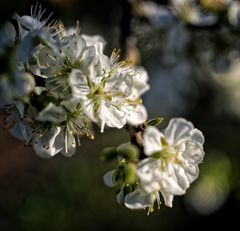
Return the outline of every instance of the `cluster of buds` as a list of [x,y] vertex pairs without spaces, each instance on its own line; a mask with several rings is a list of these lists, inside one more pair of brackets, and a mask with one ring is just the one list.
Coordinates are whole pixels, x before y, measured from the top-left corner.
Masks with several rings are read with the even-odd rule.
[[0,112],[3,118],[4,128],[9,128],[15,137],[25,140],[26,146],[33,146],[36,154],[43,158],[50,158],[59,153],[69,157],[76,153],[82,137],[94,138],[93,123],[100,127],[100,132],[104,132],[104,128],[108,127],[122,129],[125,125],[129,132],[131,139],[129,143],[123,144],[116,148],[112,147],[103,150],[102,159],[107,160],[117,159],[118,166],[103,177],[107,186],[116,187],[118,202],[124,204],[131,209],[142,209],[147,208],[150,213],[153,209],[155,202],[160,206],[160,195],[162,195],[166,205],[171,207],[174,195],[183,195],[192,183],[198,176],[198,165],[204,157],[203,146],[204,138],[201,132],[193,127],[192,123],[180,118],[172,119],[166,129],[161,133],[155,126],[163,120],[161,119],[148,120],[147,112],[140,97],[149,89],[147,71],[142,67],[135,67],[127,60],[120,60],[119,51],[114,50],[109,58],[104,54],[105,40],[99,35],[91,36],[80,33],[80,29],[78,23],[75,29],[65,29],[62,22],[49,20],[51,15],[44,19],[45,11],[39,6],[32,7],[30,16],[24,16],[14,15],[12,21],[6,24],[1,31],[6,39],[1,42],[0,55],[6,55],[7,51],[11,49],[10,64],[10,70],[6,70],[0,77],[1,101]]

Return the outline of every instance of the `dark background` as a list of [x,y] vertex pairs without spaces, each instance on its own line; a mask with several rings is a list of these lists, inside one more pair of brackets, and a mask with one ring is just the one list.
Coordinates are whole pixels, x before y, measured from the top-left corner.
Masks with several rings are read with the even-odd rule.
[[[240,29],[232,27],[224,22],[210,28],[197,28],[184,24],[175,18],[169,20],[147,17],[135,12],[127,0],[41,0],[40,3],[47,8],[47,13],[54,12],[54,18],[62,20],[66,26],[75,26],[76,20],[80,21],[82,33],[91,34],[102,34],[108,43],[105,51],[110,54],[112,49],[121,48],[123,57],[130,57],[136,64],[144,66],[149,73],[151,90],[144,95],[143,100],[148,110],[150,118],[161,116],[165,118],[162,129],[171,117],[184,117],[192,121],[196,127],[204,133],[206,139],[205,148],[206,156],[200,167],[200,176],[183,197],[175,197],[173,209],[162,204],[161,209],[148,216],[146,211],[131,211],[117,204],[114,191],[104,186],[102,176],[114,167],[115,163],[103,164],[99,158],[99,152],[103,147],[118,145],[129,139],[125,130],[109,129],[103,134],[97,134],[94,141],[84,140],[77,154],[71,158],[58,156],[48,160],[43,160],[37,157],[30,148],[25,148],[22,142],[15,139],[5,131],[0,131],[0,230],[35,231],[108,230],[150,230],[156,231],[216,229],[221,230],[238,230],[240,195],[240,82],[240,38]],[[21,15],[30,14],[30,6],[37,1],[15,0],[1,1],[0,12],[2,24],[16,11]],[[163,5],[168,1],[157,1]]]

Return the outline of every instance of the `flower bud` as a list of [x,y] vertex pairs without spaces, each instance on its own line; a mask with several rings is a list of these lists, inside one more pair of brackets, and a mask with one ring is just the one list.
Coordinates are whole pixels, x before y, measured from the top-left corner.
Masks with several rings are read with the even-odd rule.
[[112,160],[117,157],[117,152],[115,147],[106,147],[108,148],[104,148],[101,153],[100,155],[100,159],[104,161],[107,161]]
[[123,176],[124,180],[126,184],[131,184],[135,183],[136,179],[136,165],[132,163],[130,163],[126,165],[124,169]]
[[118,155],[129,161],[132,161],[137,159],[139,155],[139,151],[137,147],[134,145],[130,143],[126,143],[121,145],[117,148]]

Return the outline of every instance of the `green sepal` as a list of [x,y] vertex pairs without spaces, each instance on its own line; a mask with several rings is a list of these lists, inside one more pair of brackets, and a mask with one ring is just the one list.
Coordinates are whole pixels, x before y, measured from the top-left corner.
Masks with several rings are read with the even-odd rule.
[[152,158],[158,159],[161,158],[162,154],[162,152],[160,151],[158,151],[154,153],[151,155],[151,159]]
[[154,126],[158,125],[163,122],[164,118],[160,117],[158,118],[152,119],[147,121],[148,126]]

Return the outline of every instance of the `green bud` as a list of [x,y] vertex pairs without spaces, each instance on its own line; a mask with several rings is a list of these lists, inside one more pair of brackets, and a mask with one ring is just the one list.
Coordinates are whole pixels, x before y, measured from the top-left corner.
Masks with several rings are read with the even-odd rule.
[[130,163],[126,165],[124,169],[123,174],[124,182],[127,184],[131,184],[135,183],[136,179],[136,165],[132,163]]
[[108,148],[104,148],[100,154],[100,159],[103,161],[107,161],[115,159],[117,156],[117,152],[115,147],[106,147]]
[[155,126],[163,122],[164,119],[160,117],[158,118],[152,119],[147,121],[147,124],[150,126]]
[[129,161],[132,161],[137,159],[139,155],[139,151],[137,147],[134,145],[130,143],[128,143],[120,145],[117,149],[118,155]]

